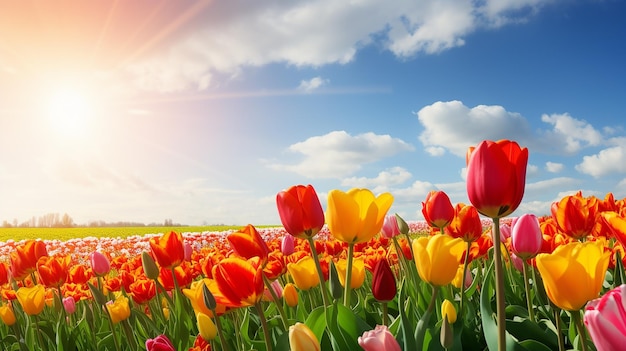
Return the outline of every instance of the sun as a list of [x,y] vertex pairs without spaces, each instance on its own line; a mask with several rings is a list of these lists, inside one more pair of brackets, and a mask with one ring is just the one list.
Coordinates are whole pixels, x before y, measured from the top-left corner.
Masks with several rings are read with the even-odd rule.
[[69,137],[78,138],[83,137],[87,131],[89,126],[89,122],[92,118],[94,111],[92,102],[87,94],[79,90],[75,89],[62,88],[53,91],[50,96],[46,107],[46,111],[51,130],[63,137]]

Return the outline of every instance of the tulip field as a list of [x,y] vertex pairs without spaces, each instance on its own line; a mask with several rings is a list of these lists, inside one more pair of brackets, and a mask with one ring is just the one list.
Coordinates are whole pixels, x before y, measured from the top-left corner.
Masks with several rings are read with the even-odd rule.
[[196,231],[170,230],[164,233],[117,236],[86,236],[64,239],[8,239],[0,242],[0,350],[33,350],[146,350],[151,351],[198,350],[264,351],[353,350],[377,351],[422,350],[584,350],[620,350],[626,337],[626,278],[624,270],[626,237],[626,199],[615,199],[611,192],[600,198],[578,192],[553,202],[551,212],[541,216],[523,213],[512,215],[523,200],[528,150],[511,141],[484,141],[467,151],[467,203],[452,204],[446,192],[434,190],[414,205],[424,216],[425,221],[409,221],[389,212],[394,200],[392,193],[375,194],[368,189],[330,190],[324,212],[313,185],[294,185],[276,194],[276,205],[282,226],[275,227],[244,226],[222,231]]

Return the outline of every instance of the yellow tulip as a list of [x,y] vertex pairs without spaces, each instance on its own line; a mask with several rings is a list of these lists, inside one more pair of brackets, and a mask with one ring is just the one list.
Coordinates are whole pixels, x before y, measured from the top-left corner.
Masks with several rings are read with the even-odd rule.
[[106,306],[113,323],[115,324],[127,319],[130,315],[131,311],[130,310],[128,298],[120,294],[114,301],[107,302]]
[[369,189],[360,189],[356,188],[348,191],[347,193],[339,190],[333,190],[329,192],[327,211],[325,216],[329,230],[336,239],[351,244],[365,242],[370,240],[374,236],[381,231],[384,221],[386,215],[393,202],[393,196],[389,193],[380,194],[377,198]]
[[441,306],[441,310],[442,320],[447,317],[447,319],[450,324],[454,324],[456,322],[457,318],[457,314],[456,309],[452,302],[445,298]]
[[[356,289],[362,286],[364,282],[365,278],[365,266],[363,258],[355,258],[353,260],[351,281],[350,285],[351,289]],[[347,259],[339,259],[335,264],[340,282],[344,287],[345,285],[346,276],[347,270]]]
[[285,300],[285,301],[289,307],[294,307],[298,305],[298,293],[294,284],[292,283],[287,283],[283,289],[283,296]]
[[290,274],[293,279],[296,286],[301,290],[308,290],[316,286],[320,283],[315,262],[311,256],[306,256],[295,263],[289,263],[287,268]]
[[13,309],[10,305],[3,305],[1,306],[0,307],[0,318],[3,322],[5,324],[8,326],[15,324],[16,320],[16,318]]
[[217,330],[216,326],[212,320],[209,316],[203,313],[198,313],[196,316],[197,321],[197,325],[199,332],[200,336],[206,341],[213,340],[217,334]]
[[413,248],[417,270],[420,277],[425,281],[435,286],[444,286],[450,283],[454,278],[456,274],[463,254],[466,246],[464,242],[461,238],[455,238],[445,235],[435,235],[426,237],[419,237],[413,241]]
[[543,253],[536,256],[536,264],[542,278],[547,295],[554,304],[563,310],[578,311],[589,301],[598,297],[604,281],[610,257],[610,252],[604,250],[604,245],[600,242],[593,241],[584,243],[574,242],[559,246],[550,254]]
[[320,345],[318,340],[314,333],[304,324],[298,321],[295,325],[290,326],[289,331],[289,342],[291,351],[320,351]]
[[21,287],[16,291],[16,295],[18,300],[22,307],[25,313],[29,315],[37,315],[42,312],[45,306],[45,289],[43,285],[39,284],[31,287]]

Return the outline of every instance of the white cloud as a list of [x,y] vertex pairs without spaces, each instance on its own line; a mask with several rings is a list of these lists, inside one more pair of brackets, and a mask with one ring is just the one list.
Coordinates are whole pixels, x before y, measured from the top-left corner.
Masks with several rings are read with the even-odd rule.
[[527,178],[530,177],[536,176],[539,172],[539,167],[535,165],[531,164],[529,164],[528,163],[526,172]]
[[446,150],[445,148],[441,147],[430,146],[425,148],[425,151],[432,156],[442,156],[445,154]]
[[582,173],[591,175],[596,178],[613,172],[620,173],[626,173],[626,145],[621,145],[617,146],[611,147],[602,150],[597,154],[589,156],[584,156],[582,162],[574,167]]
[[272,0],[252,4],[241,0],[233,0],[226,2],[211,2],[209,6],[188,13],[190,19],[179,33],[167,33],[168,52],[164,55],[149,55],[150,50],[139,50],[140,55],[126,67],[143,89],[174,91],[192,87],[203,89],[215,82],[218,75],[238,76],[246,66],[259,66],[274,63],[316,67],[328,64],[344,64],[353,60],[358,50],[375,42],[401,58],[409,58],[421,53],[432,54],[463,45],[464,37],[482,27],[496,27],[526,17],[530,12],[525,10],[534,8],[547,0],[469,2],[464,0],[402,0],[393,2],[334,0],[285,1]]
[[363,164],[372,163],[404,151],[413,151],[414,147],[400,139],[394,138],[388,135],[378,135],[370,132],[353,136],[344,131],[334,131],[324,135],[311,137],[306,140],[289,146],[288,150],[304,156],[303,160],[296,164],[273,164],[269,167],[279,170],[291,171],[312,178],[342,178],[348,176],[361,169]]
[[546,161],[545,167],[548,172],[555,173],[561,172],[564,168],[564,164],[560,163],[557,163],[548,161],[547,163]]
[[480,105],[473,108],[466,107],[461,101],[451,101],[447,102],[436,102],[421,109],[417,114],[419,120],[425,128],[419,138],[426,148],[443,148],[458,156],[465,157],[468,147],[474,146],[483,140],[511,139],[520,141],[527,140],[530,134],[530,129],[525,119],[518,114],[506,111],[503,107]]
[[308,80],[302,80],[299,85],[297,89],[303,91],[307,93],[309,93],[329,83],[329,79],[323,79],[322,77],[318,76]]
[[583,120],[575,119],[566,113],[560,114],[542,115],[541,120],[554,126],[552,131],[548,132],[545,137],[552,143],[556,142],[560,144],[563,143],[565,147],[565,151],[569,153],[574,153],[586,146],[596,146],[600,144],[603,138],[601,133],[595,129],[592,125]]
[[412,177],[411,173],[402,167],[393,167],[393,168],[380,172],[375,178],[359,177],[352,177],[342,180],[341,185],[346,187],[369,188],[373,188],[375,192],[381,192],[377,189],[383,188],[387,189],[390,187],[404,183]]

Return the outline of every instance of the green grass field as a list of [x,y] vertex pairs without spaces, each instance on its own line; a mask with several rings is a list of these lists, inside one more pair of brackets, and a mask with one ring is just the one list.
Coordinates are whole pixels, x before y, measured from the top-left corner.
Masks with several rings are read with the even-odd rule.
[[217,232],[243,228],[243,226],[233,226],[221,225],[219,226],[194,226],[172,227],[86,227],[64,228],[0,228],[0,242],[5,242],[9,240],[19,241],[25,239],[60,240],[67,240],[76,238],[93,237],[102,237],[123,238],[135,235],[156,234],[172,231],[181,232],[206,232],[204,231]]

